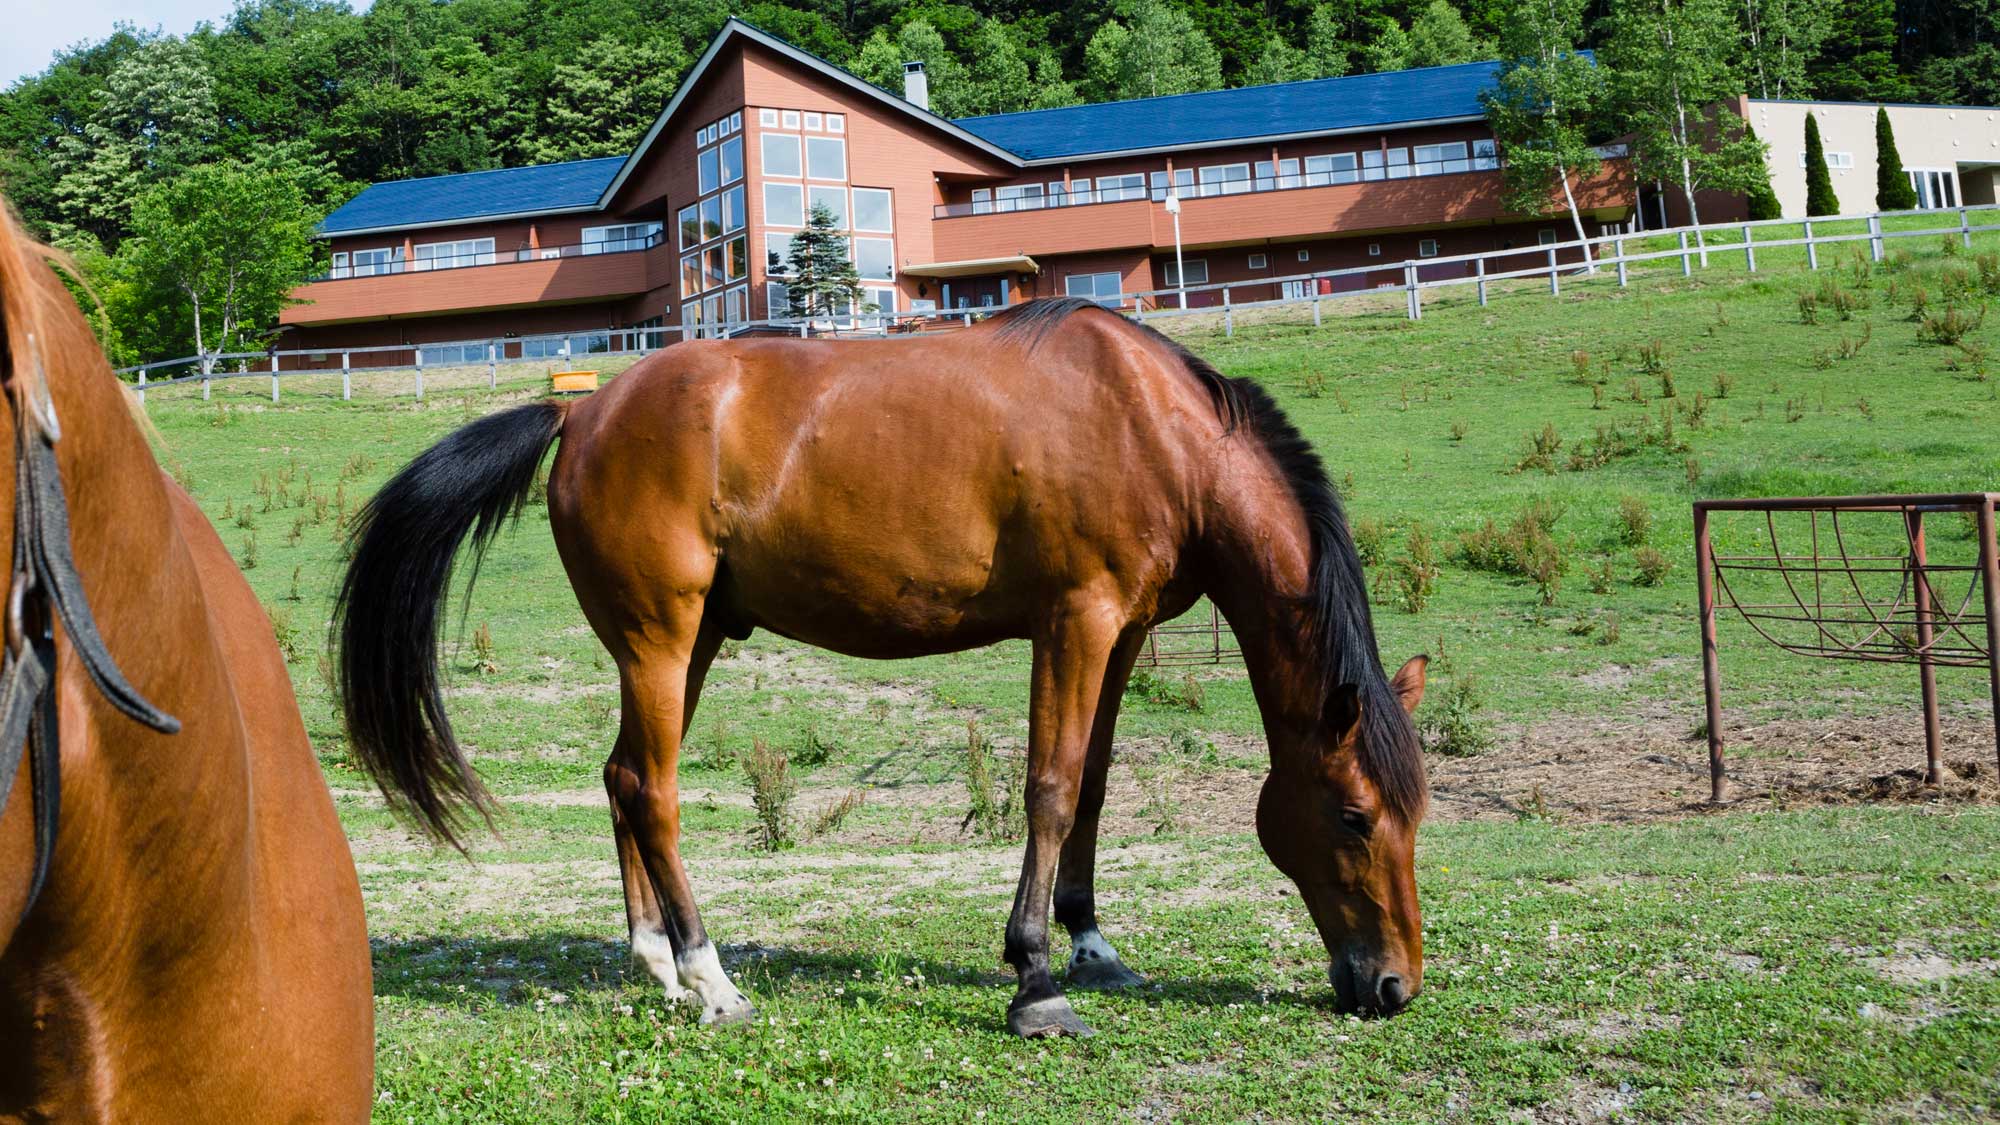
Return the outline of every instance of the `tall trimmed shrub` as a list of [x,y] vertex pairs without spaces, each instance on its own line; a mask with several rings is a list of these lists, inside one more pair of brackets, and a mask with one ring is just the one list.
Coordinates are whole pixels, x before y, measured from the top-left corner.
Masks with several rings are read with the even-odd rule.
[[1831,179],[1816,118],[1809,113],[1806,120],[1805,135],[1806,185],[1807,189],[1806,212],[1808,216],[1834,215],[1839,213],[1839,204]]
[[1884,107],[1879,107],[1876,122],[1877,166],[1877,187],[1876,205],[1879,210],[1887,211],[1915,209],[1918,202],[1915,190],[1904,169],[1896,145],[1889,117]]
[[[1770,184],[1767,166],[1765,175],[1754,180],[1746,193],[1748,218],[1754,221],[1778,219],[1782,217],[1782,206]],[[1746,133],[1754,140],[1754,130],[1746,124]]]

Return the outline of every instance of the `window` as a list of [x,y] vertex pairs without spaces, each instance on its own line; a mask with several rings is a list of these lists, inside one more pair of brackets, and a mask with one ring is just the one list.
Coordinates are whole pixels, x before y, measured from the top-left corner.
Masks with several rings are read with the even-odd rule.
[[795,110],[783,110],[782,115],[782,127],[786,129],[798,129],[800,125],[800,112]]
[[1039,209],[1042,205],[1042,196],[1043,188],[1041,184],[1003,186],[996,190],[997,210],[1003,212],[1033,209]]
[[1068,296],[1086,298],[1108,306],[1116,307],[1120,302],[1121,291],[1120,274],[1116,272],[1073,274],[1065,276],[1065,292]]
[[738,236],[725,244],[726,254],[726,278],[731,281],[740,280],[748,276],[748,236]]
[[893,230],[893,217],[892,194],[888,189],[858,188],[852,190],[853,204],[852,229],[860,231],[889,232]]
[[720,136],[726,137],[730,135],[732,131],[728,118],[717,123],[717,127]]
[[1110,176],[1099,176],[1096,181],[1096,197],[1099,202],[1111,202],[1144,199],[1146,194],[1145,176],[1135,173]]
[[1500,167],[1497,155],[1496,141],[1492,139],[1472,141],[1472,167],[1477,170],[1492,170]]
[[1468,171],[1471,165],[1467,159],[1467,146],[1463,141],[1455,143],[1415,146],[1416,174],[1429,175]]
[[766,182],[764,186],[764,222],[776,226],[802,227],[804,210],[802,185]]
[[1188,198],[1195,195],[1195,174],[1193,169],[1181,168],[1171,172],[1161,171],[1151,173],[1151,194],[1154,201],[1162,201],[1167,198],[1171,186],[1171,194],[1179,198]]
[[817,112],[806,112],[803,116],[803,128],[809,131],[821,131],[823,124],[822,115]]
[[661,224],[654,222],[584,228],[582,235],[582,254],[593,254],[645,249],[652,246],[661,229]]
[[1068,205],[1082,205],[1094,202],[1091,178],[1073,178],[1067,186],[1066,195],[1066,201]]
[[766,236],[766,273],[774,275],[784,275],[788,270],[787,264],[793,235],[785,233],[768,232]]
[[684,251],[700,243],[701,239],[698,207],[693,205],[681,209],[678,213],[679,239],[680,248]]
[[860,237],[851,240],[852,252],[858,274],[865,279],[894,279],[894,265],[893,242],[889,239]]
[[1268,260],[1266,254],[1258,253],[1260,254],[1252,254],[1248,256],[1247,268],[1254,270],[1260,270],[1268,268]]
[[1382,251],[1379,243],[1369,243],[1367,249],[1368,256],[1375,257],[1381,256]]
[[1411,168],[1409,162],[1409,149],[1402,147],[1386,149],[1387,179],[1408,178],[1411,174]]
[[720,234],[729,234],[743,229],[747,221],[745,210],[745,189],[740,185],[725,191],[720,195],[721,221]]
[[699,293],[703,287],[700,269],[700,256],[697,254],[684,257],[681,262],[681,286],[684,293],[690,294]]
[[801,176],[800,138],[795,135],[766,133],[761,135],[762,170],[765,175],[795,178]]
[[1538,244],[1543,245],[1554,245],[1557,241],[1557,231],[1551,228],[1539,231],[1537,236]]
[[[351,277],[372,276],[400,272],[402,249],[397,247],[354,250],[351,255]],[[334,258],[335,276],[350,276],[341,272],[339,268],[349,264],[349,255],[337,254]]]
[[1437,239],[1427,238],[1419,241],[1419,257],[1436,257],[1439,252],[1439,244]]
[[740,133],[742,129],[742,111],[737,111],[730,114],[729,120],[730,132]]
[[1304,163],[1306,186],[1323,186],[1356,182],[1359,178],[1356,153],[1341,153],[1306,157]]
[[451,365],[482,364],[486,362],[486,345],[482,344],[426,345],[420,349],[419,362],[424,365]]
[[725,141],[718,149],[720,165],[720,183],[725,184],[736,182],[743,177],[742,137],[737,136]]
[[717,150],[712,148],[703,151],[697,156],[698,176],[698,192],[704,194],[714,191],[719,185],[719,163]]
[[1251,190],[1250,167],[1247,163],[1203,167],[1198,171],[1201,188],[1200,194],[1204,196],[1241,193]]
[[724,259],[724,247],[720,244],[706,248],[702,255],[702,275],[704,291],[719,287],[726,279]]
[[1275,161],[1260,161],[1255,164],[1256,190],[1270,190],[1282,188],[1291,188],[1300,186],[1299,173],[1299,163],[1297,159],[1288,158]]
[[828,180],[846,180],[845,139],[830,137],[807,137],[806,142],[807,174],[810,178]]
[[1369,181],[1378,181],[1384,179],[1384,158],[1382,150],[1366,150],[1361,153],[1362,179]]
[[832,214],[834,229],[845,230],[848,226],[846,199],[846,192],[845,188],[813,185],[807,188],[808,201],[808,212],[823,206]]
[[700,211],[702,240],[706,241],[720,236],[722,232],[721,219],[721,202],[719,197],[713,197],[701,201],[699,205]]
[[1919,209],[1934,209],[1958,206],[1955,170],[1911,168],[1905,170],[1917,195]]
[[844,133],[844,114],[830,113],[826,115],[826,130],[831,133]]
[[778,124],[778,110],[770,108],[759,109],[759,125],[765,128],[775,128]]
[[[1851,169],[1855,166],[1852,152],[1824,151],[1824,156],[1829,169]],[[1799,153],[1799,168],[1806,168],[1806,154],[1802,149]]]
[[[1206,284],[1210,278],[1205,259],[1192,259],[1185,262],[1187,280],[1184,284],[1195,285]],[[1175,262],[1169,261],[1164,264],[1163,272],[1164,284],[1169,287],[1177,287],[1183,284],[1179,279],[1179,272]]]
[[1310,260],[1310,251],[1305,249],[1301,249],[1296,252],[1296,260],[1300,262],[1306,262]]
[[991,213],[993,209],[991,189],[981,188],[972,190],[971,195],[972,213],[977,214]]
[[740,286],[729,290],[724,295],[722,315],[723,323],[731,325],[739,324],[747,320],[748,286]]
[[863,322],[867,327],[880,327],[891,323],[898,310],[898,294],[895,289],[870,287],[864,290],[864,300],[867,305],[873,306],[873,315],[866,318]]
[[412,268],[419,271],[491,264],[495,261],[493,237],[426,244],[420,244],[414,247]]
[[789,288],[780,282],[767,282],[766,287],[767,307],[765,315],[773,320],[789,316]]
[[681,311],[681,325],[685,328],[693,331],[683,331],[680,338],[684,340],[695,338],[700,335],[699,328],[702,323],[701,310],[701,303],[697,301],[692,301],[684,304]]

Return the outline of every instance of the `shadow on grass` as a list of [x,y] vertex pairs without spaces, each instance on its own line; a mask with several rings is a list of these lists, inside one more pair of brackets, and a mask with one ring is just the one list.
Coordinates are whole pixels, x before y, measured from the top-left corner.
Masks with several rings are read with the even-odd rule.
[[[650,992],[659,986],[645,969],[629,961],[627,942],[573,933],[553,933],[528,937],[424,936],[374,939],[375,994],[446,1007],[475,1008],[529,1006],[551,993],[582,994],[636,988]],[[754,945],[724,945],[724,967],[754,1001],[797,998],[806,1003],[828,1003],[825,985],[837,982],[844,990],[832,1003],[894,1010],[913,996],[904,979],[921,977],[925,989],[976,989],[992,993],[991,1008],[943,1006],[926,1014],[973,1029],[999,1028],[1016,980],[1011,970],[895,954],[877,956]],[[1332,992],[1310,995],[1271,991],[1241,977],[1189,978],[1154,976],[1143,987],[1091,995],[1115,996],[1146,1005],[1327,1007]]]

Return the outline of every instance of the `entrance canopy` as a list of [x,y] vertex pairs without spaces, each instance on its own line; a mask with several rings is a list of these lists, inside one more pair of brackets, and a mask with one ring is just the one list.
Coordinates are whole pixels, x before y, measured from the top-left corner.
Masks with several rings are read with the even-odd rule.
[[1010,273],[1038,274],[1041,267],[1027,254],[1008,257],[977,259],[903,266],[901,271],[903,275],[943,279]]

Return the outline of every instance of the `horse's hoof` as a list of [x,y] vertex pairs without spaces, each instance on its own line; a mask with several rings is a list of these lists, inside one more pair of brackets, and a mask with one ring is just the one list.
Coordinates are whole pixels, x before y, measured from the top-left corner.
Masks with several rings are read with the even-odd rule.
[[1147,982],[1143,976],[1131,970],[1115,959],[1074,960],[1066,970],[1065,987],[1099,990],[1113,990],[1145,986]]
[[1078,1018],[1067,1000],[1058,995],[1024,1003],[1017,1001],[1009,1007],[1008,1026],[1015,1035],[1028,1039],[1059,1036],[1089,1037],[1097,1033]]
[[739,997],[734,1004],[713,1004],[705,1006],[700,1017],[700,1022],[705,1025],[721,1027],[754,1023],[759,1014],[756,1008],[744,998]]

